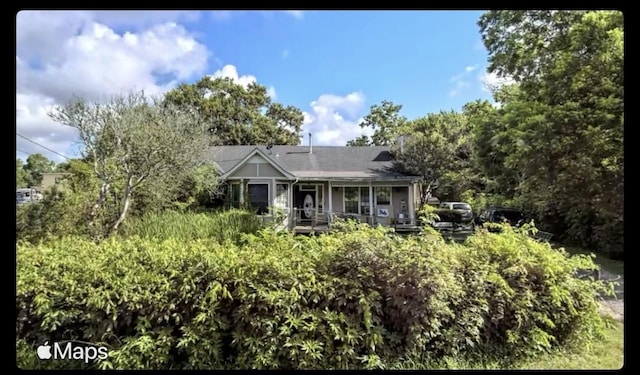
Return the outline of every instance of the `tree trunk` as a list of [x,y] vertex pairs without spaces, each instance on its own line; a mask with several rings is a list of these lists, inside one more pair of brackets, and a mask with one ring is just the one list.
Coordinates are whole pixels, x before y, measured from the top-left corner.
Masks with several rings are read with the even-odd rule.
[[129,176],[127,180],[127,184],[125,188],[123,200],[123,204],[118,218],[111,228],[109,235],[110,235],[116,232],[118,228],[125,219],[128,212],[130,206],[133,176]]
[[424,207],[428,202],[428,198],[430,197],[431,189],[431,183],[428,184],[426,188],[425,188],[423,183],[422,183],[418,186],[420,186],[420,208]]
[[110,183],[103,181],[100,190],[100,194],[98,199],[92,207],[90,214],[89,226],[93,226],[95,224],[95,220],[97,216],[99,208],[103,205],[107,197],[110,187]]

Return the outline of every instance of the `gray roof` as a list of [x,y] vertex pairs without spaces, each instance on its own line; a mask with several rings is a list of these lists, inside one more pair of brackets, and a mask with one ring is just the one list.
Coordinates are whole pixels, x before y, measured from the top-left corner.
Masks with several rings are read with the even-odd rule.
[[224,173],[231,169],[257,148],[261,151],[274,163],[299,178],[368,179],[390,179],[406,178],[413,179],[418,177],[402,174],[392,169],[392,159],[389,152],[390,148],[385,146],[361,147],[331,146],[314,146],[310,154],[308,146],[287,146],[277,145],[268,150],[263,146],[249,145],[245,146],[219,146],[209,149],[206,157],[207,161],[215,163]]

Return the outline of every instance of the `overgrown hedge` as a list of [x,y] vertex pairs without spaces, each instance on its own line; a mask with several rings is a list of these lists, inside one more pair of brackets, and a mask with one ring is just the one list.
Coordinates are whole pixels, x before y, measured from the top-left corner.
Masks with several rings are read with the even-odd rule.
[[[491,358],[505,365],[519,358],[542,354],[557,345],[586,345],[600,334],[603,323],[597,311],[596,295],[603,287],[597,282],[573,278],[574,269],[595,266],[589,257],[570,257],[509,228],[499,235],[481,231],[465,245],[449,244],[434,237],[396,237],[381,229],[347,223],[343,231],[316,237],[293,236],[267,229],[245,237],[241,245],[207,240],[113,238],[99,244],[78,238],[66,238],[40,245],[19,244],[17,256],[17,323],[18,365],[25,368],[78,366],[125,369],[342,369],[407,367],[407,363],[439,367],[450,358],[477,360]],[[87,365],[72,361],[40,361],[35,358],[35,347],[44,341],[76,340],[109,346],[109,359]]]
[[188,213],[176,211],[166,211],[159,213],[148,214],[138,217],[129,219],[123,226],[121,233],[124,237],[137,236],[162,240],[169,239],[175,239],[181,241],[187,241],[199,239],[214,239],[221,243],[230,240],[235,243],[239,241],[243,234],[255,233],[263,226],[261,220],[252,212],[235,209],[213,213]]

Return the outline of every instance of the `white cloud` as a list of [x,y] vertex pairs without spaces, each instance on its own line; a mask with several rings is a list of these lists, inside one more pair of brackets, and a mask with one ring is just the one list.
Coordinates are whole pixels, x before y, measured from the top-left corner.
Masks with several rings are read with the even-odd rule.
[[463,72],[455,75],[449,80],[453,85],[449,92],[449,96],[456,96],[471,85],[470,79],[470,73],[474,71],[477,67],[477,65],[471,66],[466,66]]
[[314,144],[321,145],[329,145],[344,146],[347,141],[365,134],[372,135],[373,130],[369,128],[363,129],[358,125],[363,119],[357,116],[361,111],[365,100],[365,95],[361,92],[354,92],[344,96],[328,94],[321,95],[318,99],[310,103],[311,108],[311,112],[304,112],[303,132],[301,136],[301,142],[308,145],[308,133],[311,132]]
[[[62,152],[75,140],[75,135],[71,129],[53,123],[46,115],[45,107],[66,102],[74,95],[93,100],[133,90],[142,90],[151,95],[160,94],[175,86],[178,82],[204,74],[210,52],[187,29],[171,20],[196,18],[196,13],[167,12],[90,12],[27,11],[18,13],[16,33],[16,68],[18,101],[16,116],[18,132],[45,145],[55,145],[52,149]],[[141,28],[137,31],[118,32],[113,25],[131,25]],[[16,138],[18,149],[37,147],[20,138]],[[54,155],[41,148],[41,151],[49,157]],[[162,23],[148,25],[158,21]]]
[[284,59],[285,59],[289,57],[290,53],[290,51],[286,49],[284,50],[283,50],[281,55],[283,60]]
[[287,10],[289,11],[284,11],[288,14],[297,19],[302,19],[304,16],[304,12],[299,10]]
[[[17,127],[17,133],[61,154],[67,156],[72,156],[69,150],[72,146],[77,136],[76,130],[70,127],[59,124],[53,121],[47,114],[54,104],[52,99],[33,95],[16,94],[16,116],[19,121],[19,127]],[[18,136],[16,147],[20,154],[21,159],[26,160],[27,155],[24,153],[40,153],[57,162],[61,162],[66,159]]]
[[[256,77],[252,75],[239,75],[237,69],[234,65],[228,64],[213,73],[210,77],[214,79],[217,78],[230,78],[236,83],[241,85],[246,88],[249,84],[258,82],[257,81]],[[277,95],[276,90],[274,86],[269,86],[267,89],[267,94],[272,98],[270,99],[275,100]]]
[[267,94],[271,97],[272,100],[275,100],[277,98],[277,94],[274,86],[270,86],[267,90]]
[[213,79],[218,78],[231,78],[235,82],[245,87],[252,83],[256,83],[256,77],[252,75],[244,75],[240,76],[237,71],[237,68],[233,65],[227,64],[220,69],[215,72],[211,76]]
[[515,83],[515,81],[510,77],[500,77],[495,73],[490,73],[486,72],[479,75],[478,78],[481,83],[482,83],[484,91],[492,92],[496,89],[504,85]]

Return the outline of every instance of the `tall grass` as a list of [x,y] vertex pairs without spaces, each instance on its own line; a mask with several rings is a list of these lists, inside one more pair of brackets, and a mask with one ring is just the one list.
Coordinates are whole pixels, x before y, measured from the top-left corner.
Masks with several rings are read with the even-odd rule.
[[136,235],[145,238],[151,238],[162,240],[173,238],[179,241],[187,241],[199,239],[214,239],[223,244],[227,239],[237,244],[243,233],[255,233],[263,226],[260,220],[254,213],[240,210],[230,210],[213,213],[201,213],[170,211],[154,214],[147,214],[129,221],[123,228],[121,235],[127,237]]

